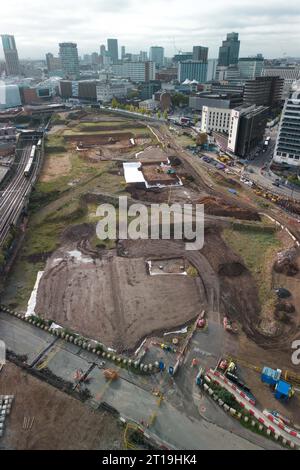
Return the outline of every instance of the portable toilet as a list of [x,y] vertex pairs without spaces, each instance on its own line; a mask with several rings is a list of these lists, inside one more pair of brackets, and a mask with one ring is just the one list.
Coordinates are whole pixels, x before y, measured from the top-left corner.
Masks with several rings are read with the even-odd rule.
[[287,400],[291,398],[294,394],[295,393],[293,389],[292,385],[283,380],[279,380],[275,387],[275,398],[279,400]]
[[266,383],[272,386],[276,385],[280,379],[281,375],[281,370],[279,369],[275,370],[271,368],[267,367],[264,367],[262,371],[261,378],[262,382],[265,383]]

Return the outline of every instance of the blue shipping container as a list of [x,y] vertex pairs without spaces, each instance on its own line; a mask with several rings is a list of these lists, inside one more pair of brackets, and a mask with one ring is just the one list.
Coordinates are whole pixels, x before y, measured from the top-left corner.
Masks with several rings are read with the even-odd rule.
[[268,367],[264,367],[262,371],[261,378],[262,382],[266,383],[270,385],[274,385],[279,381],[281,376],[281,372],[279,369],[275,370]]

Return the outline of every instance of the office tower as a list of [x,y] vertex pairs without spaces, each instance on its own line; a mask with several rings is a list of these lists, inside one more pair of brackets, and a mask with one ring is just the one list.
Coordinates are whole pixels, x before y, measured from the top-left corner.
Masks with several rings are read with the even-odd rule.
[[205,83],[207,80],[207,70],[208,66],[207,62],[197,61],[193,61],[192,60],[188,61],[180,62],[178,68],[178,81],[183,82],[187,79],[190,80],[195,80],[200,83]]
[[264,59],[262,55],[258,54],[257,56],[253,57],[243,58],[239,58],[238,65],[238,70],[239,68],[241,78],[248,79],[255,79],[256,77],[260,77],[262,74],[263,69],[264,65]]
[[61,61],[59,57],[56,57],[50,52],[46,54],[46,61],[48,72],[52,72],[61,70]]
[[100,55],[103,56],[105,55],[106,50],[106,46],[102,44],[101,46],[100,44]]
[[126,51],[125,46],[122,46],[121,49],[121,59],[123,60],[125,57]]
[[227,39],[222,42],[222,46],[219,49],[219,57],[218,66],[224,66],[235,65],[238,63],[240,44],[239,37],[238,33],[231,32],[227,34]]
[[92,65],[99,65],[99,54],[97,52],[93,52],[91,55],[91,61]]
[[146,51],[140,51],[139,58],[140,61],[143,62],[147,61],[148,59],[148,55]]
[[172,62],[176,64],[179,64],[177,63],[185,61],[189,60],[192,60],[193,56],[193,53],[191,52],[181,52],[179,53],[174,55],[172,59]]
[[79,78],[80,73],[79,70],[79,61],[77,48],[77,44],[69,42],[65,43],[59,43],[59,53],[61,61],[63,73],[64,73],[64,78],[76,79]]
[[7,75],[19,75],[20,71],[20,67],[17,48],[16,47],[15,39],[13,35],[2,35],[2,42],[5,59],[6,65],[6,69]]
[[245,104],[252,105],[254,104],[258,106],[262,105],[266,106],[270,106],[271,108],[278,107],[282,101],[282,97],[284,82],[283,78],[277,77],[257,77],[253,80],[247,80],[245,83],[244,92],[244,96],[243,100]]
[[217,59],[208,59],[208,66],[207,77],[207,81],[211,81],[215,80],[216,76],[216,73],[218,61]]
[[286,100],[282,114],[273,158],[275,162],[284,163],[295,166],[300,167],[300,80],[299,80],[293,84],[293,90],[291,96]]
[[15,107],[21,106],[21,101],[20,90],[18,86],[13,84],[3,84],[5,85],[0,85],[0,109],[14,108]]
[[147,82],[155,79],[155,64],[149,61],[145,62],[141,62],[139,61],[135,62],[131,61],[125,61],[125,62],[112,65],[112,71],[115,76],[120,77],[126,78],[131,80],[134,82]]
[[118,62],[118,40],[116,39],[107,39],[107,49],[108,53],[111,58],[114,64]]
[[207,62],[208,58],[208,47],[198,46],[194,46],[193,49],[193,53],[192,60],[197,61],[202,61]]
[[228,140],[228,150],[240,157],[245,158],[260,144],[263,139],[267,122],[269,108],[265,106],[257,106],[253,105],[248,107],[243,106],[231,110],[230,122]]
[[265,76],[277,76],[284,79],[283,98],[285,99],[289,98],[292,86],[294,82],[300,79],[300,65],[295,66],[284,66],[286,67],[278,66],[265,66],[262,75]]
[[149,57],[150,61],[154,62],[158,68],[162,67],[164,63],[164,48],[159,46],[154,46],[150,47]]

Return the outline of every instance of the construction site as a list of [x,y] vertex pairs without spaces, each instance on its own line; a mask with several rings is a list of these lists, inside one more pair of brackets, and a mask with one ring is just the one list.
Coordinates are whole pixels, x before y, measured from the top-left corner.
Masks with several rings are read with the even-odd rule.
[[[231,175],[218,177],[185,152],[164,126],[121,117],[108,113],[83,111],[56,114],[45,141],[45,155],[42,170],[29,204],[29,214],[22,246],[5,281],[2,303],[25,319],[61,331],[68,336],[101,348],[108,368],[118,372],[104,378],[98,358],[89,361],[79,379],[92,377],[91,382],[82,380],[90,395],[88,401],[94,406],[111,399],[115,407],[128,380],[152,396],[164,395],[165,403],[159,403],[159,412],[154,413],[150,405],[144,407],[153,431],[159,433],[159,423],[155,429],[156,416],[163,420],[164,407],[171,406],[179,413],[186,408],[193,416],[210,418],[209,398],[196,398],[199,385],[203,386],[206,377],[213,382],[215,395],[219,390],[217,381],[232,374],[237,388],[239,381],[250,390],[258,408],[277,410],[296,426],[300,426],[299,397],[300,380],[297,367],[291,361],[293,341],[299,338],[300,314],[300,254],[297,231],[275,203],[267,207],[262,205],[260,195],[252,193]],[[150,203],[205,204],[204,246],[199,250],[186,250],[185,240],[136,239],[99,240],[96,235],[97,206],[108,202],[118,209],[118,196],[127,196],[129,203],[143,202],[150,212]],[[4,442],[4,448],[44,448],[54,429],[58,436],[65,433],[62,422],[71,427],[74,407],[81,414],[83,425],[75,440],[58,443],[57,436],[52,447],[75,448],[81,440],[86,448],[121,447],[118,424],[111,421],[111,440],[104,438],[107,417],[84,408],[83,404],[53,388],[47,407],[55,410],[42,440],[40,429],[48,414],[40,414],[38,427],[34,420],[29,433],[18,434],[15,430],[25,416],[39,416],[38,410],[14,410]],[[41,357],[36,352],[27,362],[34,368],[48,371],[77,385],[62,356],[68,348],[59,344],[48,345]],[[281,378],[291,383],[296,392],[285,400],[270,391],[261,377],[265,366],[282,372]],[[154,366],[156,372],[140,377],[123,367],[116,368],[112,358]],[[10,363],[0,375],[0,394],[13,393],[13,379],[19,370]],[[20,372],[24,396],[32,390],[39,395],[38,380]],[[131,393],[125,388],[123,413],[136,413],[135,420],[144,423],[142,412],[133,411],[129,405]],[[262,447],[264,442],[243,427],[242,437]],[[221,410],[219,425],[230,431],[232,425]],[[57,428],[51,428],[63,408],[67,418],[58,419]],[[164,437],[165,442],[178,443],[178,436]],[[96,439],[88,429],[97,429]],[[227,362],[219,369],[220,359]],[[222,376],[213,375],[213,370]]]

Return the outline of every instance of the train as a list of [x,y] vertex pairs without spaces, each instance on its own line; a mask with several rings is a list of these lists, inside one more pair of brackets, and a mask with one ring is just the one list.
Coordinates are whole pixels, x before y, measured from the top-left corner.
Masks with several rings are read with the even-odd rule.
[[29,176],[32,170],[34,160],[36,151],[36,147],[37,146],[33,145],[31,150],[29,159],[27,163],[24,171],[24,175],[27,177]]

